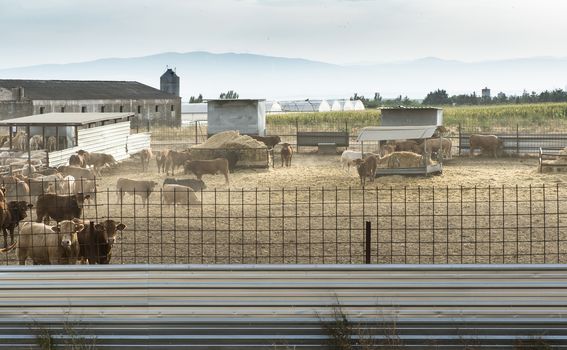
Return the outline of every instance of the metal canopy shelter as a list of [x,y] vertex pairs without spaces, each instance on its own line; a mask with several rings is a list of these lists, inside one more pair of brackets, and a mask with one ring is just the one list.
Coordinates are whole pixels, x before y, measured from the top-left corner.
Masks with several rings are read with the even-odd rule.
[[0,126],[80,126],[100,122],[121,120],[125,118],[129,118],[135,115],[132,113],[47,113],[45,114],[39,114],[23,117],[4,120],[0,121]]
[[112,122],[116,123],[125,119],[129,121],[136,115],[133,113],[46,113],[44,114],[39,114],[23,117],[9,119],[0,121],[0,126],[9,127],[9,143],[10,149],[13,149],[13,127],[25,127],[26,133],[26,145],[28,156],[28,165],[31,166],[31,149],[30,144],[31,132],[31,127],[40,127],[43,141],[45,146],[46,139],[45,131],[46,127],[55,127],[55,138],[57,139],[55,150],[59,150],[59,127],[74,127],[74,136],[75,144],[78,144],[78,129],[82,126],[89,128],[94,126],[98,123]]
[[358,142],[373,141],[384,141],[408,139],[420,139],[431,138],[438,126],[429,126],[392,126],[370,127],[365,127],[360,132],[357,139]]

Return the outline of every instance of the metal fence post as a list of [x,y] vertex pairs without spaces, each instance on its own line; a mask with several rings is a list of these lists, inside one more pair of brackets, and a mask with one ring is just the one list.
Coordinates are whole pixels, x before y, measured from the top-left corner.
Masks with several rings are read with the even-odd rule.
[[198,144],[198,121],[195,121],[195,144]]
[[371,264],[371,223],[370,221],[366,221],[365,236],[365,264]]
[[518,156],[520,155],[520,151],[519,138],[519,124],[517,124],[516,131],[516,151]]
[[298,119],[297,117],[295,121],[296,131],[296,150],[298,154],[299,152],[299,145],[298,140],[299,124]]
[[462,142],[462,138],[461,134],[462,134],[461,128],[461,124],[459,122],[458,126],[459,142],[459,156],[461,156]]

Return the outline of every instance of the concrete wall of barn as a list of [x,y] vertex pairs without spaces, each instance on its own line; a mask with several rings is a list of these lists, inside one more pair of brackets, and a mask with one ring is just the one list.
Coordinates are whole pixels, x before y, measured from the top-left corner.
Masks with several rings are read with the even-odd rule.
[[128,99],[96,100],[50,100],[16,101],[0,101],[0,119],[2,120],[36,114],[40,114],[54,112],[72,112],[76,113],[87,112],[134,112],[142,121],[142,125],[146,125],[148,121],[153,125],[181,126],[181,98],[175,99],[150,99],[132,100]]
[[31,101],[0,101],[0,120],[26,116],[33,114],[33,105]]

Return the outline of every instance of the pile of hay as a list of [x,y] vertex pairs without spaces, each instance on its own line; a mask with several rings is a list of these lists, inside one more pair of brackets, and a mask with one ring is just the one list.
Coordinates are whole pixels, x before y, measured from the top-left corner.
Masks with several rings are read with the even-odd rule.
[[203,143],[192,148],[215,149],[267,149],[265,144],[250,137],[246,135],[240,135],[239,131],[224,131],[216,134],[212,136]]
[[[423,167],[423,156],[419,154],[411,152],[403,151],[399,151],[388,154],[378,160],[378,168],[402,168]],[[426,164],[431,165],[435,163],[429,157]]]
[[192,155],[193,159],[198,159],[203,160],[221,157],[228,159],[232,169],[236,165],[240,167],[256,167],[265,168],[269,166],[269,160],[267,148],[265,144],[246,135],[240,135],[239,131],[225,131],[212,136],[203,143],[192,147]]

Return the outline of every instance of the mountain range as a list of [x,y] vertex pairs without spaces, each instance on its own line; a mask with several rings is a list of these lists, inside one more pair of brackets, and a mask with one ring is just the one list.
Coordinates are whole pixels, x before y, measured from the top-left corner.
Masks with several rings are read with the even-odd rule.
[[521,94],[523,90],[536,91],[567,88],[567,58],[542,57],[476,62],[464,62],[431,57],[408,61],[376,64],[338,65],[298,58],[286,58],[251,54],[195,52],[182,53],[162,53],[148,56],[129,58],[108,58],[85,62],[62,64],[50,64],[4,69],[0,69],[0,79],[123,80],[135,80],[159,89],[159,79],[167,67],[174,68],[180,77],[182,97],[184,101],[201,93],[205,98],[217,98],[221,92],[232,90],[238,92],[241,98],[261,98],[283,100],[290,99],[347,98],[356,92],[360,95],[373,96],[376,91],[384,97],[391,98],[400,95],[422,100],[429,91],[444,89],[450,94],[477,93],[484,87],[491,88],[493,94],[500,91],[510,94]]

